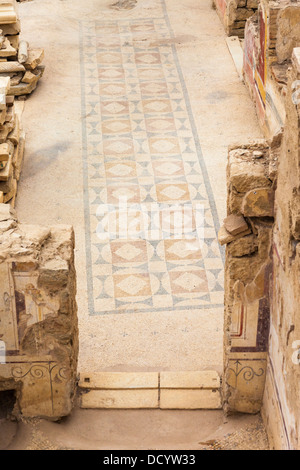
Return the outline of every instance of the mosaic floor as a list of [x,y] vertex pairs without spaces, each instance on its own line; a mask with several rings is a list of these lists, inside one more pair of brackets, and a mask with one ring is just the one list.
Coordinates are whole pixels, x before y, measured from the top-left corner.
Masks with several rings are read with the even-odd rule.
[[88,273],[89,315],[162,311],[174,311],[197,307],[203,309],[223,306],[223,260],[216,238],[219,225],[214,199],[206,170],[186,88],[174,45],[170,40],[173,34],[163,7],[161,17],[153,19],[138,19],[111,21],[82,21],[82,58],[83,156],[85,199],[86,247]]

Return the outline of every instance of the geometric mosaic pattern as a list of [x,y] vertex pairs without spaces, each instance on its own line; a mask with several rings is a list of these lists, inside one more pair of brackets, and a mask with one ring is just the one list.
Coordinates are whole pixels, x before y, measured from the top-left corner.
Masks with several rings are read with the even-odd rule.
[[[83,145],[86,239],[89,299],[89,314],[96,315],[137,312],[174,311],[190,308],[210,308],[223,305],[223,262],[216,235],[218,224],[213,197],[210,189],[186,92],[174,46],[164,40],[173,36],[165,17],[156,19],[108,21],[82,21],[82,67]],[[97,227],[105,221],[101,209],[106,208],[107,221],[121,200],[125,200],[132,209],[130,223],[139,225],[142,219],[138,208],[150,209],[155,204],[166,207],[176,204],[177,207],[190,206],[193,214],[200,205],[204,210],[204,241],[200,240],[195,229],[196,217],[191,216],[191,236],[189,240],[172,236],[166,237],[121,237],[110,232],[110,237],[101,239],[97,234]],[[117,219],[122,217],[116,208]]]

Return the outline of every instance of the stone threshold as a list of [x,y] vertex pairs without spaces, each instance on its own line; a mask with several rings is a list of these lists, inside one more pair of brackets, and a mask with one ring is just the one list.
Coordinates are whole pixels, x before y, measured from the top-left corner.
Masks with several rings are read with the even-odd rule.
[[108,372],[81,374],[79,383],[81,408],[88,409],[199,409],[222,409],[220,386],[220,377],[216,371],[193,371],[163,372]]
[[236,36],[226,37],[226,43],[234,63],[238,74],[241,81],[244,81],[243,70],[243,65],[244,57],[242,44],[240,38]]

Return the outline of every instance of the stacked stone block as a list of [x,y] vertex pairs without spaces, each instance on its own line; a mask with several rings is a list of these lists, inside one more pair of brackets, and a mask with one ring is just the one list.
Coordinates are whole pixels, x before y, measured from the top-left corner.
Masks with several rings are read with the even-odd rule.
[[20,35],[21,27],[17,11],[17,5],[15,0],[0,0],[0,77],[11,77],[11,84],[9,94],[16,96],[27,96],[35,90],[40,79],[43,75],[45,67],[42,64],[44,53],[43,49],[31,49],[27,41],[22,39]]
[[17,191],[17,187],[22,167],[25,144],[25,134],[22,128],[21,119],[21,103],[15,103],[14,96],[9,95],[10,87],[10,77],[0,77],[0,203],[10,203],[14,208]]

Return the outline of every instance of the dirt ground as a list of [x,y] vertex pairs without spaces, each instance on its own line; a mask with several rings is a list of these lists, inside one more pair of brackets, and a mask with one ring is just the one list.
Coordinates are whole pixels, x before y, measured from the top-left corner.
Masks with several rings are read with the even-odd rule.
[[0,419],[0,450],[149,450],[268,450],[268,440],[260,416],[250,416],[240,415],[233,417],[225,418],[222,411],[202,411],[122,410],[84,410],[76,409],[72,416],[62,420],[59,424],[42,420],[25,421],[17,423]]

